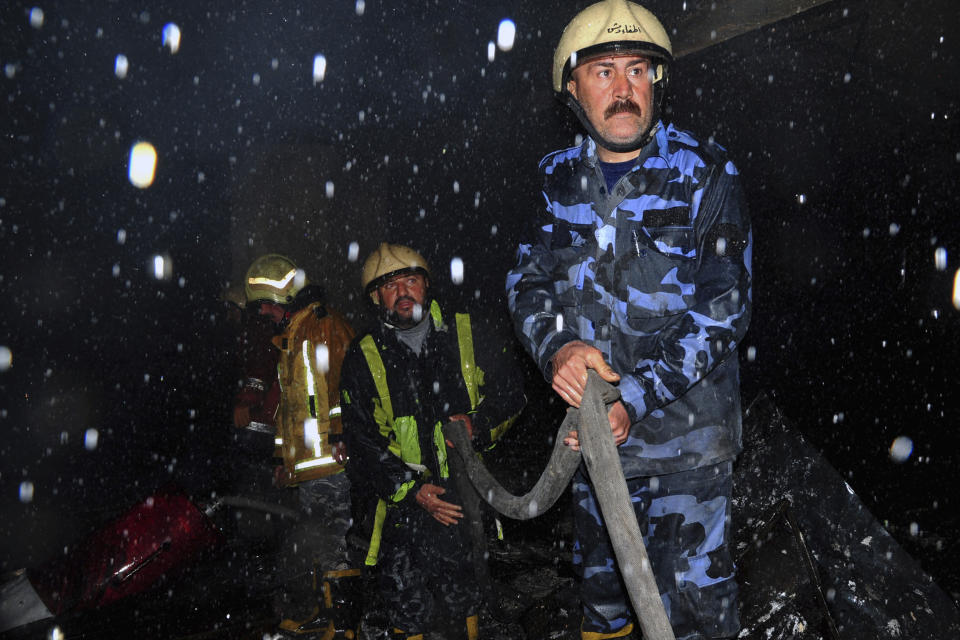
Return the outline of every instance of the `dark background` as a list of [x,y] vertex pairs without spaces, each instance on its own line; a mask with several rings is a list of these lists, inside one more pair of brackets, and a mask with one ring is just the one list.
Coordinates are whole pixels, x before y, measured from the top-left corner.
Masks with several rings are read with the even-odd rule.
[[[358,292],[360,262],[381,240],[410,244],[425,254],[446,297],[475,301],[494,318],[506,322],[502,283],[521,230],[539,201],[535,165],[548,151],[574,143],[579,125],[551,96],[549,74],[553,48],[564,25],[585,2],[225,2],[221,3],[133,2],[76,3],[63,0],[36,5],[11,1],[0,6],[0,343],[13,359],[0,376],[0,571],[41,562],[102,520],[172,478],[202,498],[223,488],[235,466],[229,404],[236,385],[235,332],[224,297],[235,294],[245,268],[257,254],[276,251],[292,255],[358,325],[368,310]],[[958,319],[953,282],[958,269],[957,185],[960,168],[958,34],[960,15],[952,0],[827,3],[680,57],[671,76],[668,119],[729,149],[744,179],[755,233],[753,322],[742,350],[745,404],[764,391],[829,460],[892,533],[956,599],[958,592],[956,466]],[[527,369],[532,415],[550,417],[545,426],[528,417],[522,426],[534,450],[553,433],[558,409],[537,374]],[[127,181],[128,151],[137,140],[151,141],[160,156],[154,185],[141,191]],[[670,29],[709,4],[660,0],[646,3]],[[488,47],[504,17],[516,22],[516,44],[488,59]],[[914,452],[904,462],[892,461],[888,449],[899,435],[911,438]],[[164,24],[178,24],[183,40],[175,55],[161,43]],[[310,71],[317,52],[328,58],[327,76],[315,84]],[[451,283],[448,266],[454,256],[465,262],[464,282]],[[173,264],[168,278],[153,277],[156,254]],[[131,61],[126,79],[113,74],[118,53]],[[34,6],[43,9],[42,24],[30,24]]]

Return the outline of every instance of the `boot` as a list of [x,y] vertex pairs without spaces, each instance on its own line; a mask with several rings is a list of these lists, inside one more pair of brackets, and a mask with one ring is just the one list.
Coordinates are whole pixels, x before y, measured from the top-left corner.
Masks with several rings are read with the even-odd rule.
[[360,595],[362,595],[360,569],[324,572],[318,582],[317,577],[319,571],[314,571],[314,589],[320,596],[320,601],[309,616],[301,620],[287,619],[280,622],[279,629],[284,636],[304,636],[309,635],[320,640],[352,640],[357,637],[361,611]]
[[633,637],[632,633],[634,627],[633,623],[629,623],[623,628],[617,631],[612,632],[608,634],[583,631],[581,629],[581,640],[606,640],[610,639],[629,640]]
[[479,618],[477,614],[466,617],[466,626],[467,640],[478,640],[479,636]]

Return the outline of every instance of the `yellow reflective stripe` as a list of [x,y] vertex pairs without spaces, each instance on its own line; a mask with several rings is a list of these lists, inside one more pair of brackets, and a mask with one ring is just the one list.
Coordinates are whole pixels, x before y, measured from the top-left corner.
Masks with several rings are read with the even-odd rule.
[[393,425],[393,429],[396,439],[390,445],[390,450],[398,456],[403,462],[407,463],[420,464],[422,460],[419,444],[418,427],[414,416],[402,416],[395,419]]
[[377,563],[382,536],[382,531],[386,515],[387,504],[384,500],[380,499],[377,505],[374,524],[367,555],[364,562],[368,566],[375,566]]
[[441,478],[449,478],[449,471],[446,445],[442,430],[443,422],[437,421],[434,427],[433,441],[437,452]]
[[296,274],[296,269],[294,268],[289,271],[282,280],[274,280],[264,277],[256,277],[248,278],[248,284],[252,285],[263,284],[279,289],[282,289],[292,281]]
[[459,313],[455,314],[459,348],[461,369],[471,404],[471,410],[475,410],[479,403],[480,398],[479,394],[478,373],[475,361],[475,356],[470,318],[468,314]]
[[490,433],[492,442],[496,442],[513,424],[519,416],[519,413],[507,419],[492,429]]
[[430,314],[434,324],[434,328],[440,328],[443,322],[442,315],[438,302],[436,300],[432,300],[430,307]]
[[380,406],[386,418],[387,423],[392,426],[393,420],[393,411],[386,379],[386,372],[382,359],[372,336],[368,334],[361,340],[360,345],[375,384],[380,401]]
[[415,484],[415,480],[410,480],[410,481],[403,483],[397,491],[390,497],[393,502],[399,502],[403,500],[406,496],[409,491]]
[[335,459],[329,456],[327,457],[315,458],[299,462],[295,464],[294,471],[296,472],[329,464],[336,463]]
[[329,410],[328,414],[331,418],[335,417],[339,417],[342,413],[341,407],[339,406],[335,406]]

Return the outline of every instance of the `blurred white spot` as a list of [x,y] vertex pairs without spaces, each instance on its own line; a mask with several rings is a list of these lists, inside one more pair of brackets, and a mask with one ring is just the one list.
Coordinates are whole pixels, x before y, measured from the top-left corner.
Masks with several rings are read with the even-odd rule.
[[955,275],[953,290],[952,301],[954,307],[958,310],[960,310],[960,269],[958,269]]
[[171,54],[176,54],[179,49],[181,36],[181,32],[178,26],[173,23],[169,23],[163,27],[163,46],[169,47]]
[[913,442],[909,437],[903,436],[898,436],[893,442],[890,447],[889,452],[891,460],[897,463],[905,462],[910,456],[913,450]]
[[852,77],[850,73],[848,72],[847,74],[846,72],[843,79],[844,83],[848,83],[851,81]]
[[450,265],[451,279],[454,284],[460,284],[463,282],[464,274],[464,265],[462,259],[458,257],[455,257],[451,260]]
[[889,232],[890,236],[896,236],[899,232],[901,228],[899,224],[895,223],[891,223],[889,226]]
[[325,56],[321,54],[316,54],[313,63],[313,83],[315,85],[324,80],[326,71],[327,63]]
[[157,154],[153,145],[148,142],[137,142],[131,149],[129,159],[128,176],[131,183],[138,188],[144,189],[150,186],[154,179],[157,160]]
[[125,244],[126,239],[127,235],[125,229],[120,228],[117,232],[117,243],[121,245]]
[[516,33],[516,25],[511,19],[504,19],[499,24],[497,36],[497,47],[502,51],[510,51],[514,45]]
[[31,26],[38,29],[42,27],[44,22],[44,14],[43,10],[37,7],[35,7],[30,10],[29,19]]
[[489,41],[487,47],[487,57],[489,62],[493,62],[495,58],[496,49],[496,45],[493,41]]
[[50,631],[49,640],[65,640],[65,633],[61,630],[59,626],[54,626]]
[[279,66],[279,62],[277,58],[273,58],[271,61],[271,69],[273,70],[277,70]]
[[254,73],[252,77],[252,82],[255,86],[259,86],[261,81],[261,77],[259,73]]
[[536,500],[531,500],[528,506],[528,512],[531,517],[535,516],[538,511],[538,504]]
[[359,244],[356,242],[351,242],[348,247],[348,262],[356,262],[358,258],[359,252]]
[[12,366],[12,352],[9,347],[5,346],[0,346],[0,373],[9,370]]
[[919,525],[915,522],[911,522],[909,526],[909,531],[911,536],[917,536],[919,533]]
[[947,268],[948,256],[946,248],[940,247],[935,250],[935,256],[934,254],[936,270],[940,271],[945,271]]
[[498,226],[495,224],[491,226],[490,232],[491,236],[496,236],[498,232]]
[[19,486],[19,498],[21,502],[26,503],[32,502],[34,495],[34,486],[32,482],[28,481],[22,481]]
[[116,76],[121,79],[125,78],[128,72],[129,64],[128,60],[126,56],[122,54],[117,54],[115,61],[115,69],[114,71]]
[[153,256],[152,263],[153,275],[158,280],[168,279],[172,273],[172,263],[170,258],[158,254]]
[[84,446],[88,451],[92,451],[96,449],[98,444],[98,440],[99,434],[97,430],[93,428],[90,428],[86,430],[84,438]]
[[458,194],[460,191],[460,186],[458,181],[454,181],[453,185],[453,189],[454,193]]
[[298,268],[295,273],[294,278],[294,283],[296,288],[299,289],[304,287],[306,283],[306,275],[304,270]]
[[558,333],[563,331],[564,322],[563,320],[563,316],[559,314],[556,318],[556,330]]
[[114,264],[112,268],[112,273],[113,277],[119,277],[120,273],[120,265],[118,264]]
[[363,122],[365,118],[365,112],[362,110],[358,112],[358,120],[361,122]]
[[754,362],[756,359],[756,346],[750,346],[747,350],[747,360],[750,362]]
[[356,15],[361,16],[364,14],[365,8],[365,0],[356,0],[355,9]]
[[806,202],[806,198],[805,194],[798,194],[797,197],[797,202],[800,204],[805,204]]
[[325,184],[325,193],[327,198],[333,198],[334,194],[335,186],[333,181],[327,181]]
[[7,63],[4,67],[4,73],[8,79],[13,79],[16,73],[16,65],[12,63]]
[[767,79],[768,83],[768,84],[772,84],[774,80],[774,78],[773,74],[769,74]]
[[329,350],[328,346],[324,344],[319,344],[315,350],[315,354],[316,366],[320,373],[325,374],[329,372],[330,367]]
[[315,418],[309,418],[304,421],[304,443],[313,450],[318,457],[321,453],[318,451],[320,443],[320,437],[318,429],[318,420]]

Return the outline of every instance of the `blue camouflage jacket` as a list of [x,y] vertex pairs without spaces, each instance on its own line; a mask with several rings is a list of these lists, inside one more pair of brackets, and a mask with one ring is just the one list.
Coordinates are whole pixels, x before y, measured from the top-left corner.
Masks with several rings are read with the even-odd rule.
[[540,163],[546,209],[518,250],[518,261],[505,282],[516,334],[550,381],[552,357],[563,344],[579,339],[598,348],[621,378],[618,387],[632,423],[628,440],[618,448],[626,477],[671,473],[731,459],[741,450],[741,421],[737,349],[747,329],[751,313],[751,269],[752,235],[737,172],[721,146],[700,143],[686,132],[658,123],[655,136],[641,151],[633,168],[608,193],[592,141],[547,155]]

